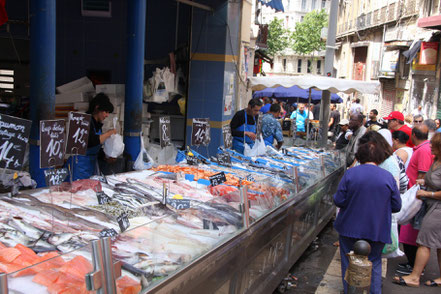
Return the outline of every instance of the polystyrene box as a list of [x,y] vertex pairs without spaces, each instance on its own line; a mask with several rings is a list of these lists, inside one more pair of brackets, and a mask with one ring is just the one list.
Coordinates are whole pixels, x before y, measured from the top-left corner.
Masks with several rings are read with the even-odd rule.
[[88,92],[93,91],[95,90],[93,86],[93,84],[90,79],[86,77],[81,78],[73,81],[66,84],[60,86],[56,88],[57,92],[57,93],[61,94],[65,93],[84,92]]
[[112,95],[122,97],[120,96],[124,97],[125,95],[125,84],[104,84],[100,85],[96,85],[96,93],[102,93],[100,92],[110,95]]

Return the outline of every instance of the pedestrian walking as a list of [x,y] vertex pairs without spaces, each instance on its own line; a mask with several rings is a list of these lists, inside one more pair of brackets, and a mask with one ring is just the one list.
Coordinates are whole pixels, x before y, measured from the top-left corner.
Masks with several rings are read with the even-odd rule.
[[409,139],[409,136],[405,133],[401,131],[397,131],[392,134],[393,147],[394,153],[395,154],[402,159],[403,163],[404,161],[406,172],[409,165],[409,163],[413,153],[413,149],[407,146],[406,147],[406,143]]

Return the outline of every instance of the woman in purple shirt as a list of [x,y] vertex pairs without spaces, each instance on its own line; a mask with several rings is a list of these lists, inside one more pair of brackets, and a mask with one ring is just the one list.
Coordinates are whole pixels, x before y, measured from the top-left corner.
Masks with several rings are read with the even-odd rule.
[[334,196],[334,202],[340,211],[333,225],[339,234],[342,274],[342,279],[346,294],[348,290],[348,284],[343,280],[348,264],[348,258],[346,254],[352,250],[354,244],[357,240],[364,239],[371,245],[371,252],[368,259],[373,263],[370,293],[381,293],[381,253],[386,243],[391,243],[391,213],[401,211],[401,197],[395,179],[389,172],[377,166],[385,160],[385,153],[381,151],[380,145],[375,142],[369,142],[359,146],[358,150],[355,156],[360,165],[350,169],[344,175]]

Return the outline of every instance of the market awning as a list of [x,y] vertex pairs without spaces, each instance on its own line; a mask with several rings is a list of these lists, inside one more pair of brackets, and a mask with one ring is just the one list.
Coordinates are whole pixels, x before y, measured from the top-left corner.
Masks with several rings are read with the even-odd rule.
[[[309,97],[309,90],[301,88],[297,86],[294,86],[287,88],[281,86],[274,88],[267,88],[263,90],[254,92],[253,94],[253,98],[271,97],[272,98],[284,98],[295,99],[297,98],[301,100],[301,102],[306,102]],[[321,99],[322,95],[322,91],[313,89],[311,91],[311,99],[314,103],[318,103]],[[332,92],[331,97],[331,103],[342,103],[343,99],[338,95]]]
[[262,90],[266,88],[284,86],[282,87],[288,88],[293,86],[297,86],[304,89],[314,88],[320,90],[328,90],[333,93],[343,92],[347,94],[358,92],[365,94],[369,94],[380,95],[381,85],[379,81],[363,81],[333,78],[329,77],[312,75],[306,75],[304,76],[282,76],[260,77],[253,77],[249,78],[250,86],[253,90]]
[[276,10],[276,12],[284,12],[284,7],[282,1],[283,0],[260,0],[258,1],[262,3],[262,5],[265,5]]
[[427,17],[423,18],[419,18],[417,22],[417,26],[422,28],[426,28],[435,29],[441,30],[441,15],[436,15],[434,16]]

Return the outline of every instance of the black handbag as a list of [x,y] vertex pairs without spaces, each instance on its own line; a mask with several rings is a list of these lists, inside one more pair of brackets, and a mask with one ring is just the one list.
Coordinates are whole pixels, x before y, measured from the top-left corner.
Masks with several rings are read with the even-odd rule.
[[422,200],[422,204],[420,209],[414,217],[411,222],[413,228],[417,230],[420,230],[425,214],[426,216],[428,206],[426,200]]

